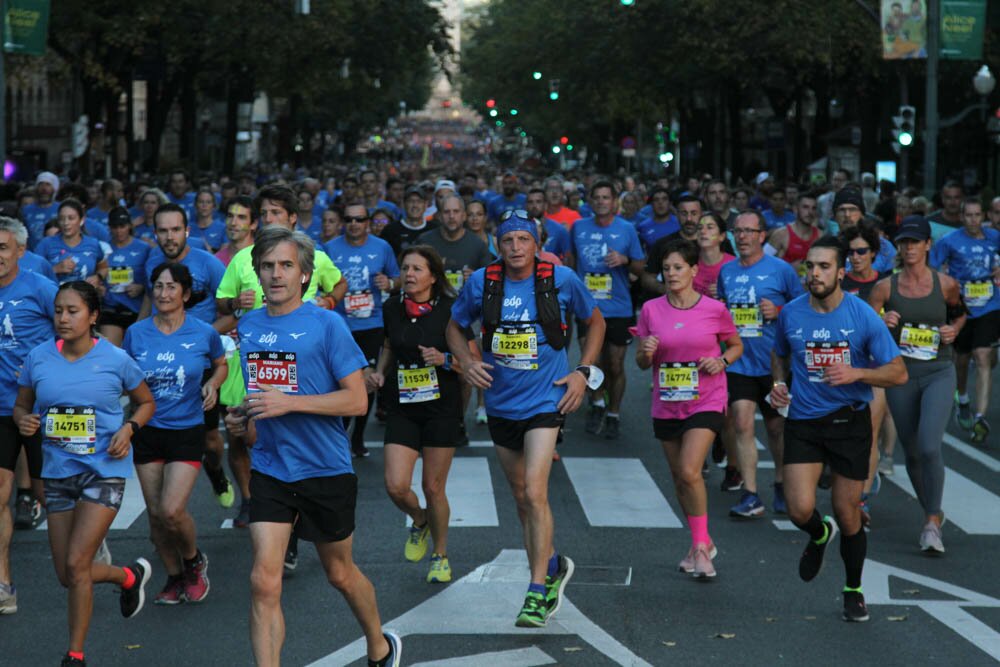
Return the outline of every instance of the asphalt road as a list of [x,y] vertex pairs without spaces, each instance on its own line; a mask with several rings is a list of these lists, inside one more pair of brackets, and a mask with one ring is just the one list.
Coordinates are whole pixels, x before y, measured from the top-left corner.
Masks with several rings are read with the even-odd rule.
[[[629,361],[629,384],[620,439],[612,442],[584,433],[582,412],[569,420],[561,462],[554,465],[550,486],[558,550],[574,559],[578,572],[567,589],[568,602],[544,630],[520,630],[513,626],[528,580],[516,510],[491,446],[471,446],[458,452],[449,488],[453,509],[449,556],[455,580],[449,585],[425,584],[427,561],[414,565],[403,560],[404,522],[382,487],[382,449],[356,464],[360,482],[355,559],[376,585],[383,622],[404,635],[403,664],[520,666],[543,665],[787,664],[988,665],[1000,660],[1000,577],[995,576],[1000,537],[1000,452],[994,436],[982,450],[967,445],[952,423],[946,447],[946,556],[930,559],[916,549],[923,514],[906,489],[905,472],[899,467],[876,498],[864,584],[872,618],[866,625],[840,621],[843,570],[837,548],[830,548],[825,569],[810,585],[797,579],[797,563],[805,538],[780,515],[736,522],[727,515],[738,494],[719,491],[721,470],[713,469],[708,480],[710,531],[719,548],[716,580],[702,584],[676,571],[676,563],[688,550],[689,538],[664,457],[650,427],[648,378]],[[250,547],[247,532],[226,527],[234,512],[218,507],[203,476],[191,502],[203,549],[210,557],[211,592],[203,604],[161,608],[151,604],[128,622],[119,616],[116,589],[98,589],[86,651],[89,665],[250,665],[252,660],[248,634]],[[11,556],[21,611],[0,619],[0,665],[56,665],[65,649],[65,596],[53,573],[45,529],[16,532]],[[344,602],[325,580],[314,551],[303,542],[298,570],[286,580],[283,600],[288,632],[282,659],[288,665],[364,664],[359,629]],[[146,518],[138,506],[108,538],[116,564],[144,555],[155,565],[150,597],[162,586],[164,575],[149,541]],[[772,469],[760,472],[762,495],[769,505]],[[472,441],[487,441],[486,426],[471,426]],[[381,443],[381,425],[371,424],[367,439]],[[830,507],[827,493],[820,492],[820,506]]]

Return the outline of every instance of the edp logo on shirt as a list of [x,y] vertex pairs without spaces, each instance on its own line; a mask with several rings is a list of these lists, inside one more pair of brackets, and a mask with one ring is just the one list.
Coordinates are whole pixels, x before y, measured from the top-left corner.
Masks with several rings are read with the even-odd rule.
[[162,352],[156,355],[156,361],[161,361],[171,363],[175,360],[175,355],[171,352]]

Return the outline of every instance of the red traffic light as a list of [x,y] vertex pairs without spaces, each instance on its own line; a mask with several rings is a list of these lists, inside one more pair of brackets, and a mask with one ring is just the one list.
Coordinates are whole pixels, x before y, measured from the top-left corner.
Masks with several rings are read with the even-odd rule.
[[442,102],[442,106],[445,108],[450,108],[452,104],[450,100],[445,100]]
[[567,136],[564,136],[560,137],[560,144],[565,145],[569,144],[569,139]]
[[486,104],[487,108],[494,108],[496,105],[496,100],[491,98],[486,101]]

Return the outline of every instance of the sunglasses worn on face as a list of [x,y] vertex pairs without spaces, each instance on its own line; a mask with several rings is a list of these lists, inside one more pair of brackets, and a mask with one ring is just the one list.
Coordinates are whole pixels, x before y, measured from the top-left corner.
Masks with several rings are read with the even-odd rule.
[[854,254],[862,256],[866,255],[870,252],[871,248],[867,247],[862,248],[848,248],[848,254]]
[[344,216],[344,223],[364,222],[370,219],[366,216],[360,217]]

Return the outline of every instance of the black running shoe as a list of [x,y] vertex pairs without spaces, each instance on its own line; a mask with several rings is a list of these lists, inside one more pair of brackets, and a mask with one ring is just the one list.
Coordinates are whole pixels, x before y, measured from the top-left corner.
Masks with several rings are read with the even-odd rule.
[[722,463],[726,456],[726,451],[721,436],[717,435],[713,443],[711,454],[712,461],[717,465]]
[[721,484],[721,491],[740,491],[743,487],[744,481],[736,466],[727,466],[724,474],[724,478]]
[[843,593],[843,600],[844,606],[843,615],[843,619],[848,622],[867,622],[870,618],[862,592],[846,590]]
[[132,564],[126,567],[135,575],[135,581],[131,589],[122,589],[120,595],[120,610],[123,618],[132,618],[142,609],[145,601],[145,587],[151,575],[151,566],[145,558],[139,558]]
[[605,419],[603,431],[605,439],[612,440],[618,439],[620,434],[620,419],[617,417],[607,416]]
[[827,538],[823,544],[818,544],[814,541],[809,539],[800,559],[799,568],[799,575],[802,580],[808,582],[814,579],[820,571],[822,567],[825,551],[827,547],[836,535],[838,530],[836,522],[830,516],[824,516],[823,521],[827,524],[828,530]]
[[389,652],[384,659],[376,661],[369,659],[367,663],[369,667],[399,667],[401,663],[402,642],[399,636],[393,632],[386,630],[383,634],[389,646]]
[[603,426],[605,413],[605,407],[592,405],[585,425],[585,432],[593,434],[597,434],[601,432]]
[[86,667],[86,661],[71,656],[67,654],[65,654],[61,662],[61,667]]

